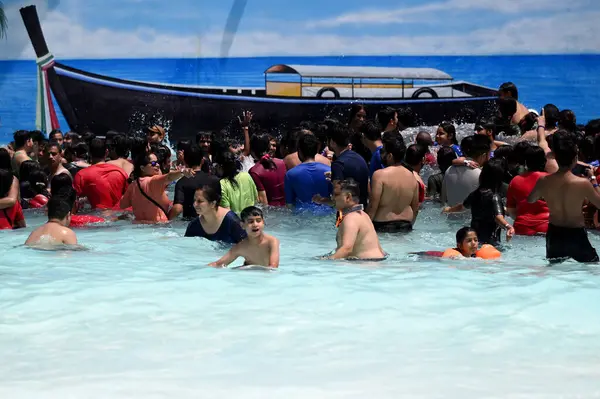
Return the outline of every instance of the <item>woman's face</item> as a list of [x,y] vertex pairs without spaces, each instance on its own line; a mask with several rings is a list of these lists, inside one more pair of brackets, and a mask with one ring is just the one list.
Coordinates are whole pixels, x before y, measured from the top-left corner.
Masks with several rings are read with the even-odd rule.
[[215,212],[214,204],[207,201],[202,190],[200,189],[195,191],[194,198],[194,207],[198,215],[202,216],[210,212]]
[[478,247],[478,241],[477,234],[471,230],[467,235],[463,241],[460,244],[458,248],[462,255],[466,257],[470,257],[476,254]]
[[360,109],[355,115],[352,121],[353,128],[361,125],[366,119],[367,115],[365,110],[364,109]]
[[448,134],[442,127],[438,127],[436,134],[436,142],[440,145],[450,145],[451,143],[451,138]]
[[160,165],[155,154],[150,154],[149,156],[149,160],[148,164],[144,165],[141,169],[143,176],[152,176],[159,175],[161,174]]

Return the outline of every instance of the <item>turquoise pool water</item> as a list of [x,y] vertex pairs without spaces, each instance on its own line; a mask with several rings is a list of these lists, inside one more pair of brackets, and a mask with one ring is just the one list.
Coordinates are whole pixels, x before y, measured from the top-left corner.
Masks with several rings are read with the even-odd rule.
[[[267,231],[281,239],[281,268],[274,272],[222,270],[203,266],[221,256],[224,249],[206,240],[183,238],[185,223],[177,222],[168,227],[136,226],[122,222],[103,227],[78,230],[79,239],[89,252],[43,252],[20,247],[31,230],[46,220],[42,214],[27,214],[28,229],[0,232],[0,398],[356,398],[501,398],[587,398],[600,396],[600,277],[597,267],[570,263],[548,268],[544,259],[544,238],[515,238],[501,262],[424,260],[406,255],[410,251],[441,249],[452,246],[456,229],[465,222],[440,216],[439,206],[425,205],[412,234],[404,236],[382,236],[382,245],[392,256],[381,265],[317,261],[313,257],[330,251],[335,245],[334,217],[303,217],[272,209],[267,212]],[[599,248],[600,240],[592,235],[592,243]]]

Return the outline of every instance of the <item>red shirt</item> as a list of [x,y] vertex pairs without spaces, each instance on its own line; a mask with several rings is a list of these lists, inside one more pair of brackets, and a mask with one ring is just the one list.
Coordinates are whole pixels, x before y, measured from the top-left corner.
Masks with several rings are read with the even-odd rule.
[[76,174],[73,185],[75,190],[80,197],[85,196],[91,204],[92,208],[109,209],[119,206],[120,200],[126,191],[128,185],[127,182],[128,177],[125,171],[121,168],[114,165],[104,163],[93,165],[83,169]]
[[5,229],[13,229],[17,222],[25,220],[21,206],[18,200],[12,207],[0,210],[0,230]]
[[547,233],[549,217],[549,209],[545,201],[539,200],[531,204],[527,202],[527,198],[532,191],[539,178],[549,174],[545,172],[528,172],[524,174],[513,178],[508,188],[507,197],[507,208],[516,208],[517,216],[514,225],[516,234],[521,235],[534,235],[538,233]]
[[273,158],[272,160],[275,164],[277,168],[265,169],[263,165],[259,162],[254,165],[249,171],[249,172],[255,183],[258,192],[265,191],[268,199],[268,204],[274,206],[286,206],[284,184],[286,172],[286,166],[283,160]]

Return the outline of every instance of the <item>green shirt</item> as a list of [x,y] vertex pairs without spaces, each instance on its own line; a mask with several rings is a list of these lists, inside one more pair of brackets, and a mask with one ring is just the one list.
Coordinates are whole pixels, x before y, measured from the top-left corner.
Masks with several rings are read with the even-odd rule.
[[230,180],[225,178],[221,179],[220,181],[222,193],[221,206],[229,209],[237,214],[240,214],[242,210],[249,206],[255,205],[258,201],[258,194],[256,186],[250,174],[246,172],[241,172],[236,175],[235,180],[238,184],[235,187]]

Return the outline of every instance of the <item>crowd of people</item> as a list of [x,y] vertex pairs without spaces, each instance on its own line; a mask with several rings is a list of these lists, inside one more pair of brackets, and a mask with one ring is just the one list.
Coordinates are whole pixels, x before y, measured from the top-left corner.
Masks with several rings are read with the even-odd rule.
[[[500,86],[496,117],[476,123],[473,133],[458,141],[456,126],[450,122],[440,123],[434,135],[422,129],[413,138],[402,134],[409,124],[405,119],[406,111],[385,107],[372,116],[359,103],[352,107],[348,123],[333,119],[304,123],[280,137],[273,137],[256,126],[251,112],[244,112],[239,119],[240,141],[230,135],[199,132],[194,140],[179,140],[175,155],[165,142],[166,130],[158,125],[148,127],[145,138],[111,131],[102,136],[86,133],[51,131],[47,139],[40,131],[15,131],[13,142],[0,149],[0,229],[25,227],[24,208],[47,208],[48,222],[31,233],[25,245],[78,243],[74,227],[120,219],[133,219],[134,223],[164,223],[179,217],[189,221],[185,237],[200,237],[233,245],[230,251],[211,266],[225,266],[242,256],[246,264],[279,267],[279,241],[264,232],[263,206],[287,207],[336,219],[337,249],[323,258],[379,261],[387,258],[377,233],[406,234],[412,231],[424,200],[441,202],[443,213],[471,212],[471,224],[456,233],[456,247],[442,252],[441,257],[501,257],[503,235],[508,242],[514,235],[546,235],[547,258],[554,262],[569,257],[582,262],[598,262],[598,254],[588,241],[586,229],[599,227],[600,194],[596,177],[600,158],[600,119],[577,126],[574,113],[548,103],[539,113],[519,103],[517,86],[509,82]],[[422,175],[425,164],[437,171],[424,182]],[[173,201],[167,196],[167,187],[175,184]]]

